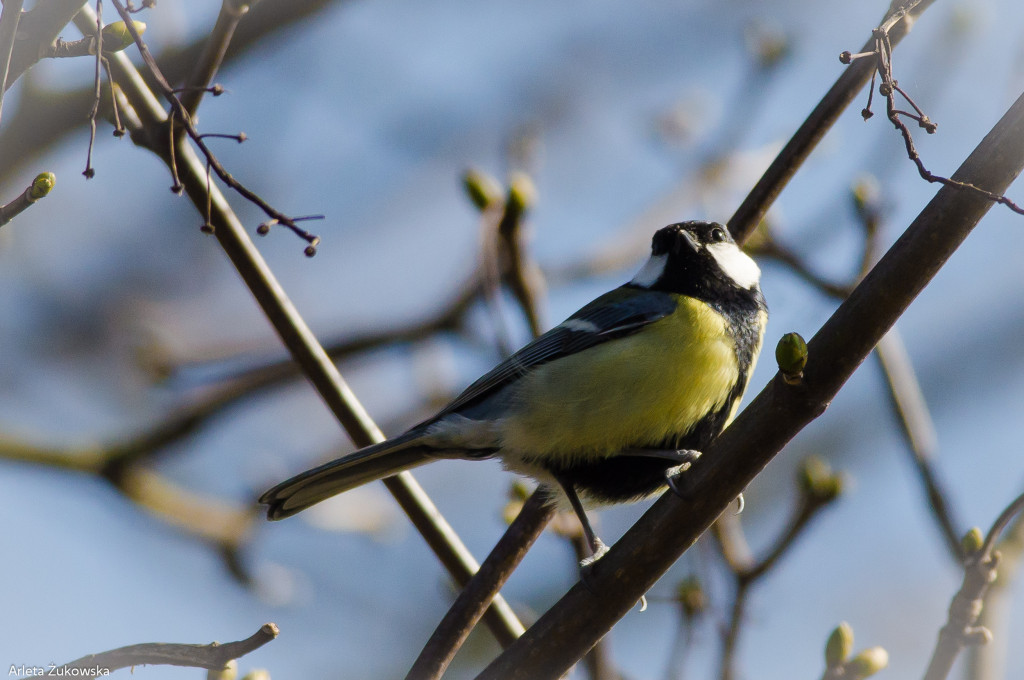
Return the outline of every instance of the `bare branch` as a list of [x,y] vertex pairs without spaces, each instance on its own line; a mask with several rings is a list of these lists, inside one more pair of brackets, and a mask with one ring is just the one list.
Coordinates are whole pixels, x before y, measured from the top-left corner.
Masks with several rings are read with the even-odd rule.
[[[384,440],[384,436],[357,399],[288,297],[215,184],[207,190],[204,165],[190,145],[179,139],[175,148],[181,182],[193,203],[202,211],[210,200],[214,235],[256,299],[264,313],[323,400],[357,445],[363,446]],[[476,561],[410,473],[406,472],[383,481],[456,582],[463,586],[478,568]],[[154,151],[167,164],[170,152],[160,141],[167,138],[152,132],[163,130],[168,117],[135,68],[122,52],[110,56],[112,73],[139,120],[140,128],[133,133],[132,139]],[[516,635],[521,625],[503,599],[496,598],[486,616],[487,623],[501,635]],[[80,21],[88,30],[95,15],[87,7],[82,10]],[[120,12],[125,9],[115,0]]]
[[19,77],[45,55],[45,48],[53,43],[67,24],[71,21],[85,4],[85,0],[53,0],[36,3],[32,10],[22,15],[18,27],[18,35],[12,55],[5,86],[8,90]]
[[235,30],[242,18],[249,12],[250,4],[247,0],[223,0],[217,20],[205,44],[202,52],[182,90],[181,103],[190,116],[195,114],[203,96],[211,84],[224,59]]
[[[752,586],[775,567],[821,510],[837,499],[842,491],[842,482],[840,476],[833,473],[826,463],[815,457],[811,457],[802,464],[798,477],[799,499],[785,527],[763,556],[756,560],[743,550],[749,551],[743,538],[741,526],[736,515],[726,524],[732,528],[730,534],[717,529],[716,534],[720,540],[727,537],[738,545],[723,551],[733,572],[735,583],[735,592],[728,625],[723,638],[719,679],[730,680],[735,677],[735,656],[739,639],[740,628],[745,616],[747,597]],[[723,523],[721,517],[715,524],[716,528]]]
[[2,121],[3,98],[6,91],[6,84],[15,40],[22,13],[23,0],[8,0],[4,3],[0,19],[0,121]]
[[[497,593],[543,531],[555,510],[549,491],[544,487],[539,487],[526,501],[515,519],[484,561],[477,572],[461,592],[430,638],[406,676],[406,680],[435,680],[441,677],[493,597]],[[498,640],[504,646],[510,645],[513,639]]]
[[[237,180],[227,171],[205,143],[201,135],[194,126],[190,115],[163,74],[142,38],[124,5],[118,0],[111,0],[124,21],[136,44],[150,74],[155,80],[163,96],[170,104],[177,117],[177,122],[205,157],[208,164],[223,182],[263,211],[270,219],[267,224],[282,224],[309,243],[305,250],[307,256],[314,256],[320,238],[299,227],[296,220],[274,208],[257,194],[246,187]],[[178,129],[172,125],[172,131]]]
[[110,483],[118,493],[163,521],[186,534],[214,544],[233,575],[245,584],[250,578],[239,561],[239,551],[252,533],[258,517],[257,505],[241,506],[210,496],[195,493],[175,483],[137,460],[119,457],[119,450],[94,447],[44,447],[0,436],[0,459],[45,466],[65,471],[95,475]]
[[529,257],[528,250],[525,246],[525,215],[535,201],[535,190],[532,182],[528,176],[518,172],[510,181],[504,212],[497,228],[502,244],[507,266],[501,269],[507,270],[506,278],[510,289],[517,300],[526,317],[532,336],[537,337],[544,332],[544,324],[539,310],[544,291],[543,276],[535,262]]
[[167,665],[202,668],[216,670],[223,669],[230,661],[241,657],[261,647],[277,637],[279,630],[275,623],[266,623],[255,634],[244,640],[222,644],[216,642],[206,645],[159,643],[146,643],[127,646],[97,654],[88,655],[50,671],[53,675],[93,678],[118,669],[144,665]]
[[[728,222],[730,230],[738,242],[744,242],[764,217],[768,209],[820,140],[875,72],[873,65],[867,61],[857,60],[841,75],[774,160]],[[896,45],[908,32],[911,19],[920,15],[935,0],[924,0],[913,3],[914,7],[908,18],[896,18],[891,9],[887,12],[885,21],[892,20],[896,22],[888,32],[891,44]],[[874,50],[874,41],[874,37],[863,46],[862,51]]]
[[[665,493],[593,568],[586,588],[579,583],[478,677],[482,679],[550,677],[565,671],[593,645],[684,552],[788,441],[809,422],[816,418],[891,326],[972,230],[993,203],[975,194],[943,187],[893,246],[808,344],[809,360],[802,385],[787,385],[778,375],[707,450],[692,472],[699,475],[700,492],[687,500]],[[1024,100],[1021,96],[954,175],[957,179],[1003,192],[1024,166]]]
[[[916,149],[912,135],[902,118],[907,118],[914,121],[929,134],[936,132],[937,126],[898,84],[893,76],[892,61],[893,45],[889,35],[890,29],[918,4],[921,0],[903,0],[892,4],[888,18],[873,32],[874,49],[853,55],[848,51],[840,54],[840,61],[848,65],[856,61],[871,62],[872,58],[880,81],[879,92],[886,100],[887,117],[902,136],[908,157],[915,165],[920,176],[927,181],[975,193],[989,200],[1006,206],[1016,213],[1024,215],[1024,209],[1004,195],[984,189],[969,182],[960,181],[935,174],[928,170]],[[898,109],[895,101],[897,93],[914,109],[913,113]],[[871,107],[872,91],[869,95],[869,101],[862,114],[865,120],[872,116]],[[876,80],[872,74],[872,89]]]
[[[1013,588],[1019,577],[1019,570],[1024,559],[1024,514],[1018,514],[1012,525],[1007,528],[997,547],[1000,556],[998,577],[991,585],[984,599],[984,606],[977,621],[977,626],[996,631],[1007,631],[1010,614],[1011,596]],[[974,680],[1000,680],[1008,676],[1005,667],[1009,651],[1013,646],[1012,638],[1006,635],[995,635],[989,644],[968,647],[965,677]]]
[[[91,99],[91,88],[57,92],[33,87],[30,79],[23,85],[18,107],[0,132],[0,156],[6,160],[31,158],[58,143],[68,134],[86,123],[83,113],[88,110]],[[239,24],[224,60],[231,61],[253,48],[263,46],[267,36],[300,22],[330,6],[343,4],[344,0],[261,0],[253,6],[245,21]],[[207,41],[203,37],[193,42],[178,46],[169,46],[157,57],[171,83],[181,83],[191,71],[197,55]],[[6,163],[0,170],[0,181],[15,167],[16,163]],[[59,27],[54,30],[54,37],[78,10],[77,5]],[[37,8],[52,8],[56,3],[37,3]],[[52,43],[51,39],[36,45],[41,49]],[[84,0],[75,0],[80,7]]]
[[997,540],[1005,528],[1024,508],[1024,493],[1006,508],[992,526],[980,548],[972,552],[966,557],[964,566],[965,572],[961,587],[950,604],[947,623],[941,628],[924,680],[945,680],[952,668],[954,662],[964,646],[988,643],[992,635],[986,628],[975,625],[983,607],[983,599],[990,586],[996,580],[1000,554],[994,549]]
[[911,362],[898,329],[894,328],[879,341],[875,352],[886,380],[894,409],[899,419],[906,444],[926,494],[930,508],[950,555],[959,563],[963,558],[958,529],[948,499],[948,493],[938,476],[933,463],[937,445],[934,425]]

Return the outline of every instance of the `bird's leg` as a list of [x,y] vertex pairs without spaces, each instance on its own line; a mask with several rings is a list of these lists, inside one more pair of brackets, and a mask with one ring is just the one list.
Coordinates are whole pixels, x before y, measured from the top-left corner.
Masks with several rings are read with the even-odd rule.
[[607,552],[608,548],[594,532],[573,484],[561,475],[555,475],[556,480],[562,489],[581,524],[586,539],[592,554],[582,562],[581,566],[586,566],[594,562]]
[[[683,472],[689,472],[692,466],[702,455],[701,451],[685,449],[676,450],[668,449],[633,449],[622,452],[618,455],[641,457],[652,457],[677,462],[677,465],[666,470],[666,483],[670,490],[684,500],[690,499],[698,486],[700,477],[691,473],[684,476]],[[741,514],[745,506],[745,500],[742,493],[736,498],[737,506],[736,514]]]

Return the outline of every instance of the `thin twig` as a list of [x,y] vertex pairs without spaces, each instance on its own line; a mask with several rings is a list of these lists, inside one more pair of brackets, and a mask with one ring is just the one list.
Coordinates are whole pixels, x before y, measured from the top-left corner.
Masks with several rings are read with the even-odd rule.
[[989,587],[996,580],[1000,554],[994,549],[997,540],[1005,528],[1024,508],[1024,494],[1021,494],[1001,513],[988,533],[980,549],[966,557],[964,567],[965,573],[961,587],[951,602],[947,621],[940,631],[924,680],[946,680],[957,657],[964,646],[986,643],[992,635],[986,628],[975,626],[982,609],[984,597]]
[[120,113],[120,108],[118,104],[118,98],[115,90],[113,78],[110,72],[110,66],[109,61],[106,56],[101,54],[100,61],[106,74],[110,93],[111,110],[114,126],[113,135],[119,138],[124,136],[126,130],[121,120]]
[[956,528],[961,524],[954,519],[948,493],[934,468],[934,458],[937,445],[937,437],[934,425],[910,359],[898,330],[894,328],[879,341],[875,353],[886,380],[893,407],[899,419],[907,450],[911,453],[914,465],[925,491],[931,511],[950,555],[959,563],[964,559],[960,541],[961,531]]
[[[28,158],[58,144],[69,134],[87,122],[80,112],[88,110],[92,89],[79,88],[59,92],[27,86],[22,88],[16,109],[0,131],[0,158],[11,159]],[[229,62],[254,49],[264,50],[267,37],[306,19],[329,7],[339,7],[345,0],[261,0],[254,5],[245,21],[239,24],[224,60]],[[171,45],[162,50],[157,59],[171,83],[182,82],[192,70],[197,54],[207,42],[205,36],[188,43]],[[19,48],[23,41],[34,46],[33,58],[38,60],[38,51],[50,45],[85,0],[51,0],[45,3],[37,3],[34,12],[49,11],[62,3],[74,5],[63,20],[59,17],[53,21],[53,38],[36,40],[25,31],[18,42]],[[9,163],[0,168],[0,182],[6,181],[6,176],[17,164]]]
[[0,122],[2,122],[3,101],[13,48],[21,17],[23,0],[8,0],[4,3],[0,19]]
[[132,645],[100,653],[86,656],[49,671],[52,675],[60,677],[80,677],[93,678],[123,668],[146,665],[169,665],[219,670],[224,668],[228,662],[248,654],[275,639],[280,632],[274,623],[265,623],[255,634],[244,640],[221,644],[216,642],[205,645],[162,643],[148,643]]
[[853,287],[851,284],[833,282],[812,271],[802,257],[790,248],[778,242],[770,235],[766,235],[763,239],[759,239],[758,243],[749,249],[750,254],[772,259],[786,266],[790,271],[815,288],[834,298],[843,299],[849,294]]
[[[974,184],[935,174],[928,170],[916,149],[912,135],[902,118],[910,118],[930,134],[936,132],[937,126],[899,85],[893,76],[892,57],[893,44],[889,31],[922,0],[902,0],[893,3],[888,18],[873,32],[874,50],[856,55],[845,52],[840,55],[840,62],[849,64],[857,57],[865,56],[874,57],[874,66],[880,80],[879,91],[886,101],[887,117],[902,136],[908,157],[915,165],[920,176],[927,181],[975,193],[993,202],[1004,205],[1016,213],[1024,215],[1024,209],[1002,194],[989,191]],[[896,103],[897,93],[914,109],[913,113],[898,109]],[[871,117],[870,101],[862,113],[865,119]],[[856,59],[857,63],[871,63],[870,59]]]
[[[723,636],[719,676],[720,680],[730,680],[735,677],[735,657],[742,623],[745,617],[746,603],[751,588],[777,565],[779,561],[790,549],[820,511],[837,499],[841,488],[838,478],[822,462],[812,458],[805,462],[799,475],[799,499],[784,529],[761,558],[755,560],[733,547],[730,551],[739,556],[727,561],[733,571],[735,590],[729,621]],[[742,539],[738,517],[733,516],[736,534],[715,533],[720,539],[728,535],[732,540]],[[745,539],[740,543],[745,547]],[[715,525],[722,524],[720,519]]]
[[[774,160],[728,222],[730,230],[738,242],[744,242],[764,217],[768,209],[813,149],[857,94],[871,78],[876,69],[869,60],[855,60],[841,75]],[[893,20],[894,24],[887,33],[892,45],[897,44],[906,34],[909,29],[908,21],[896,19],[891,8],[883,22]],[[923,0],[914,3],[910,17],[917,17],[935,0]],[[870,51],[874,49],[875,41],[872,37],[860,51]]]
[[529,257],[529,251],[525,246],[526,237],[524,224],[526,211],[531,207],[535,199],[532,181],[526,175],[519,173],[510,182],[508,196],[505,202],[505,209],[497,228],[497,234],[503,247],[502,251],[508,262],[506,278],[509,287],[522,309],[533,337],[537,337],[544,332],[544,323],[540,309],[544,291],[543,275],[534,260]]
[[[515,519],[484,561],[478,571],[463,589],[433,633],[406,676],[406,680],[435,680],[441,677],[472,629],[480,619],[489,603],[518,565],[534,542],[542,533],[555,510],[550,493],[545,487],[539,487],[526,501]],[[506,647],[512,640],[507,640],[502,642]]]
[[[1024,514],[1018,514],[1015,520],[1006,530],[997,547],[1000,557],[999,574],[985,596],[983,609],[977,621],[978,626],[989,630],[1006,631],[1010,614],[1011,596],[1021,565],[1024,561]],[[996,635],[989,644],[971,646],[968,650],[964,677],[973,680],[1001,680],[1007,677],[1006,666],[1009,651],[1013,645],[1012,638],[1006,635]]]
[[56,40],[60,33],[85,4],[86,0],[51,0],[47,2],[37,2],[30,11],[23,14],[19,22],[17,38],[11,57],[6,80],[5,89],[9,89],[29,68],[45,56],[46,48]]
[[284,225],[309,244],[305,250],[306,256],[314,256],[320,238],[298,226],[295,219],[277,210],[258,195],[239,182],[227,171],[205,143],[192,122],[192,118],[163,74],[131,19],[130,14],[120,0],[110,0],[124,21],[136,44],[147,68],[160,89],[161,93],[178,115],[180,125],[205,157],[210,166],[223,182],[263,211],[273,222]]
[[[202,210],[209,195],[213,208],[211,216],[217,239],[286,346],[329,408],[357,445],[363,446],[384,440],[384,435],[372,421],[288,297],[215,184],[206,192],[204,165],[190,145],[181,140],[177,149],[177,161],[182,184],[194,204]],[[456,582],[463,586],[478,568],[475,560],[411,474],[407,472],[385,480],[385,484]],[[111,70],[145,130],[159,130],[166,124],[167,115],[130,61],[121,53],[111,55]],[[485,618],[497,636],[516,636],[523,627],[502,598],[496,597]],[[87,6],[80,15],[85,26],[89,26],[91,12]],[[153,149],[167,163],[167,149]]]
[[194,116],[203,98],[223,62],[236,28],[243,17],[249,12],[250,4],[247,0],[223,0],[216,22],[207,39],[202,52],[182,90],[181,101],[184,108],[190,115]]
[[732,680],[735,676],[735,660],[741,624],[745,618],[746,614],[747,595],[750,582],[738,581],[734,594],[732,605],[730,609],[728,623],[722,638],[722,646],[720,654],[719,680]]
[[503,202],[498,201],[487,206],[481,211],[479,232],[480,236],[479,266],[483,295],[490,318],[491,325],[494,329],[495,343],[500,356],[509,356],[514,350],[515,344],[502,312],[501,296],[502,266],[503,261],[500,242],[498,236],[498,227],[508,206]]
[[102,0],[96,0],[96,13],[95,30],[93,37],[95,44],[95,59],[93,103],[88,117],[90,129],[89,141],[87,150],[86,167],[82,174],[88,179],[94,177],[95,171],[92,165],[92,157],[96,134],[96,120],[101,100],[101,67],[103,34],[102,27]]
[[[259,511],[255,505],[241,506],[194,492],[180,486],[136,459],[119,458],[118,450],[95,447],[43,447],[9,438],[0,438],[0,459],[45,466],[67,472],[91,474],[105,480],[123,497],[186,534],[213,544],[224,558],[235,558],[255,527]],[[230,569],[241,582],[248,582],[249,578],[245,570],[236,565]]]

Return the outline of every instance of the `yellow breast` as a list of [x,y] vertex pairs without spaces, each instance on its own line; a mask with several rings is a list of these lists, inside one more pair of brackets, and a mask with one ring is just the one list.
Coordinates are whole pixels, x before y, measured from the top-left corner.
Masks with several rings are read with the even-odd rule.
[[606,342],[578,353],[538,367],[519,381],[515,396],[516,404],[502,426],[503,456],[511,453],[533,457],[556,456],[566,462],[608,456],[628,447],[658,444],[671,437],[687,433],[705,414],[721,409],[738,378],[734,347],[723,318],[702,301],[680,296],[678,311],[630,336]]

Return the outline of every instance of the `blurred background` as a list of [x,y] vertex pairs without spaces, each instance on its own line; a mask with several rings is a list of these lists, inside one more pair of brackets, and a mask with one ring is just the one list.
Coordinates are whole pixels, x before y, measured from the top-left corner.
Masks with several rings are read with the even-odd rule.
[[[301,240],[279,229],[257,243],[300,311],[324,343],[405,327],[440,313],[472,274],[480,253],[480,218],[459,179],[472,166],[505,182],[512,170],[530,173],[537,197],[528,217],[531,252],[548,279],[541,312],[547,328],[599,293],[632,277],[656,228],[685,218],[726,221],[772,158],[843,69],[836,55],[858,50],[886,10],[886,2],[810,2],[805,0],[476,2],[336,1],[266,34],[227,64],[217,79],[228,93],[202,103],[198,123],[203,132],[247,133],[248,142],[209,141],[229,171],[273,205],[291,214],[323,213],[325,221],[305,224],[324,239],[315,258],[303,257]],[[45,128],[34,153],[19,148],[11,126],[66,105],[66,93],[91,88],[94,61],[64,59],[40,63],[7,94],[0,133],[0,201],[9,202],[42,170],[57,174],[56,190],[0,231],[0,440],[77,451],[127,441],[208,394],[225,376],[287,355],[191,203],[167,191],[172,179],[158,158],[99,127],[92,181],[83,179],[88,126]],[[2,534],[0,664],[42,666],[133,643],[230,641],[247,637],[267,620],[280,625],[281,637],[240,661],[241,670],[264,667],[275,677],[402,677],[454,596],[448,577],[380,484],[358,490],[284,523],[254,522],[229,561],[211,544],[152,515],[97,477],[51,466],[0,460],[0,493],[8,499]],[[736,659],[738,678],[819,678],[825,638],[840,620],[852,623],[859,648],[880,644],[890,652],[889,678],[921,675],[962,573],[943,546],[873,358],[849,382],[826,413],[797,437],[748,490],[742,519],[755,554],[774,543],[796,501],[796,466],[812,453],[843,474],[844,490],[751,593]],[[958,531],[989,525],[1024,486],[1023,217],[996,206],[898,324],[932,413],[939,445],[935,469],[947,488]],[[894,54],[895,76],[939,127],[914,137],[929,170],[950,175],[1024,88],[1024,13],[1016,0],[934,3]],[[877,97],[871,121],[860,118],[866,91],[828,135],[770,212],[771,233],[826,279],[844,283],[857,273],[865,231],[850,194],[855,183],[872,188],[883,246],[894,240],[937,190],[919,178]],[[312,388],[299,379],[235,404],[149,461],[163,481],[243,511],[268,486],[350,446]],[[503,295],[497,313],[477,301],[460,330],[353,354],[339,366],[384,432],[398,433],[501,359],[496,338],[521,345],[530,335],[513,300]],[[718,677],[721,629],[728,620],[732,584],[707,536],[650,591],[648,611],[630,613],[608,637],[615,664],[626,678]],[[444,462],[418,469],[416,476],[480,560],[501,534],[512,477],[496,463]],[[763,287],[772,312],[764,357],[751,383],[752,395],[775,373],[771,347],[788,330],[810,337],[838,304],[782,265],[765,257]],[[542,613],[576,581],[575,557],[566,539],[549,533],[536,544],[503,593],[526,621]],[[209,33],[219,3],[181,0],[142,13],[148,44],[158,58]],[[475,632],[446,677],[469,678],[499,651],[488,632]],[[673,597],[679,580],[695,574],[704,586],[708,610],[688,628]],[[617,539],[648,505],[641,504],[596,512],[604,539]],[[1024,592],[1017,587],[997,641],[1024,637]],[[198,669],[137,668],[142,677],[202,677]],[[233,194],[230,201],[251,231],[265,217]],[[1024,677],[1024,657],[1009,657],[1004,677]]]

